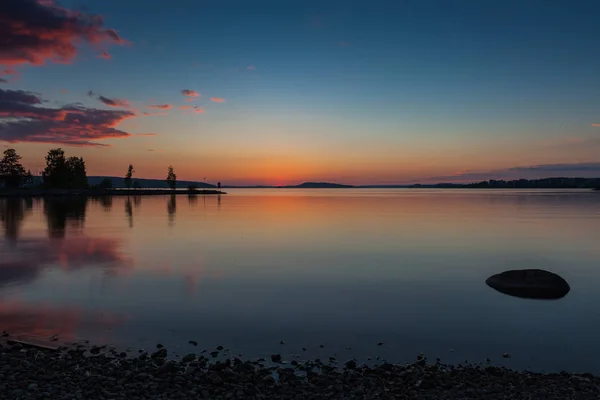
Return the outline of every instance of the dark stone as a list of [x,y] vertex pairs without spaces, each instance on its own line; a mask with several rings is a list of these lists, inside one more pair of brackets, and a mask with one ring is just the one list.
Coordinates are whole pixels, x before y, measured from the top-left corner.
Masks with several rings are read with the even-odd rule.
[[277,363],[281,363],[282,359],[281,355],[277,354],[272,354],[271,357],[272,362]]
[[156,359],[163,359],[167,357],[167,350],[163,348],[161,348],[156,352],[151,355],[151,358]]
[[346,369],[355,369],[357,365],[357,364],[355,360],[349,360],[351,361],[347,361],[345,364]]
[[220,351],[224,349],[224,347],[220,345],[216,348],[216,349]]
[[566,281],[558,275],[547,271],[536,269],[528,269],[524,270],[512,270],[503,272],[492,276],[486,280],[486,284],[492,288],[504,294],[522,298],[545,299],[556,299],[564,297],[570,291],[570,287]]
[[182,362],[186,363],[189,362],[194,361],[196,358],[195,354],[188,354],[182,358]]
[[189,344],[191,344],[195,346],[196,346],[199,344],[195,341],[191,340],[190,339]]

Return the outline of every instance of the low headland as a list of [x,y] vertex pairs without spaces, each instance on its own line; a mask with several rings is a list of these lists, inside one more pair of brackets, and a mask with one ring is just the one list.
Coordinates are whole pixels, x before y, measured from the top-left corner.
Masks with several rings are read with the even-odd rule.
[[[66,348],[31,344],[6,337],[0,348],[0,399],[266,399],[501,399],[597,399],[600,394],[600,377],[589,374],[556,373],[546,374],[513,370],[488,364],[447,365],[438,360],[431,361],[421,354],[410,364],[392,364],[385,362],[370,365],[360,364],[355,360],[338,360],[333,356],[326,360],[284,360],[280,354],[273,354],[268,357],[246,360],[241,355],[233,356],[222,346],[189,354],[183,357],[174,357],[160,344],[150,351],[120,352],[113,348],[78,344]],[[198,342],[190,341],[195,347]]]

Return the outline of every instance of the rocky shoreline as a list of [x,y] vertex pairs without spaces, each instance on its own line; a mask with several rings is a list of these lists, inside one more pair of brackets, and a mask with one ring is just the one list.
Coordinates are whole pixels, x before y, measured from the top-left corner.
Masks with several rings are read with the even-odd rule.
[[600,378],[589,374],[541,374],[480,365],[444,365],[438,361],[430,362],[420,355],[414,363],[405,365],[385,364],[373,366],[358,365],[355,359],[340,363],[332,357],[328,360],[284,361],[276,353],[269,359],[243,360],[237,357],[225,358],[222,345],[209,353],[190,354],[177,360],[171,359],[167,350],[159,344],[153,353],[141,352],[134,357],[103,347],[79,345],[71,348],[56,348],[12,342],[0,346],[0,399],[50,399],[54,400],[109,399],[295,399],[542,399],[600,399]]

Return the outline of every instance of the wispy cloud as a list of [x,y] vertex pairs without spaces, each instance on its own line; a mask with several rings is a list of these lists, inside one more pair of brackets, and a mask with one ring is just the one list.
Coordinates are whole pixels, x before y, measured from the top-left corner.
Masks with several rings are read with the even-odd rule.
[[146,151],[150,152],[154,152],[156,150],[153,149],[149,149]]
[[348,42],[342,41],[340,43],[339,41],[339,46],[342,47],[347,47],[349,45]]
[[183,95],[190,98],[195,98],[200,97],[200,94],[196,91],[188,89],[183,89],[185,90],[181,90],[182,95]]
[[61,93],[65,93],[69,92],[65,89],[61,89],[61,91],[60,89]]
[[225,99],[216,97],[212,97],[211,99],[210,97],[210,101],[218,103],[222,103],[225,102]]
[[172,105],[168,104],[158,104],[154,105],[149,105],[148,108],[161,109],[171,109],[172,107]]
[[9,81],[7,79],[1,78],[0,79],[0,83],[6,83]]
[[58,108],[41,107],[43,100],[38,93],[19,90],[0,90],[0,123],[2,127],[0,131],[0,141],[13,142],[32,142],[71,145],[78,146],[105,146],[98,140],[130,137],[130,134],[116,128],[124,120],[135,117],[135,113],[129,110],[103,110],[74,105],[69,105]]
[[197,113],[203,113],[206,111],[203,108],[199,107],[195,107],[195,108],[194,112]]
[[101,53],[97,54],[96,58],[106,59],[110,59],[113,57],[106,51],[102,51]]
[[121,45],[126,43],[114,29],[105,28],[102,16],[64,8],[58,5],[52,0],[1,0],[0,5],[0,34],[3,44],[0,48],[0,65],[17,65],[22,64],[43,65],[48,61],[63,63],[69,63],[76,57],[79,43],[85,42],[95,45]]
[[188,105],[183,105],[178,108],[181,110],[186,110],[194,108],[194,106]]
[[590,125],[593,127],[600,127],[600,123],[594,123]]
[[97,97],[97,99],[106,105],[107,105],[111,107],[119,107],[130,108],[130,105],[128,101],[123,99],[111,99],[100,95],[100,96]]
[[145,137],[158,136],[158,134],[154,133],[138,133],[134,135],[137,136],[141,136]]
[[256,66],[252,65],[251,65],[246,68],[249,70],[256,70]]

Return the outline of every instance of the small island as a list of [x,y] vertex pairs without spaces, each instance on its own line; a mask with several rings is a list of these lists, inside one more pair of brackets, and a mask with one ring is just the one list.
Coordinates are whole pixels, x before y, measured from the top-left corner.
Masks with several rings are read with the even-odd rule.
[[[110,177],[92,177],[88,178],[84,159],[80,157],[66,157],[64,151],[60,148],[49,150],[45,160],[47,164],[40,177],[35,177],[30,171],[26,171],[20,162],[21,156],[13,149],[6,149],[0,162],[0,197],[45,197],[68,196],[130,196],[171,195],[217,195],[226,194],[213,185],[205,183],[188,181],[178,182],[173,167],[169,165],[166,180],[150,179],[133,179],[135,169],[131,163],[128,167],[127,172],[124,178]],[[178,184],[185,187],[178,189]]]

